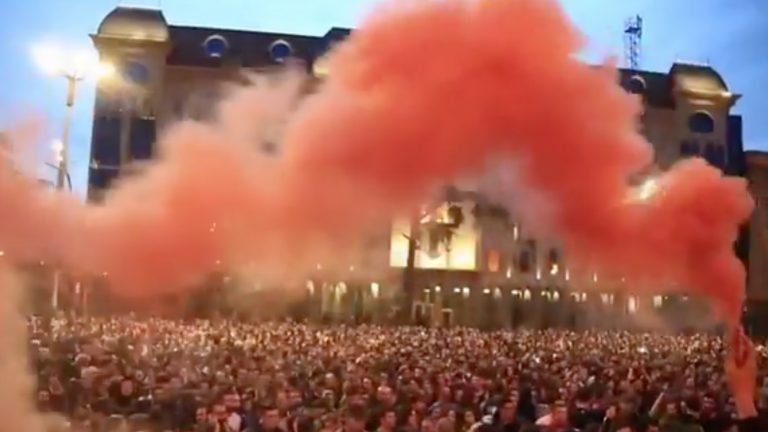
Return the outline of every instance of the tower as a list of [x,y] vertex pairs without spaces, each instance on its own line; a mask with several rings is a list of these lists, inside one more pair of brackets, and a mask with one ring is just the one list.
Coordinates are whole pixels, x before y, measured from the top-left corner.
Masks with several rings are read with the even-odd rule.
[[625,65],[628,69],[637,70],[640,66],[641,57],[642,27],[643,21],[641,15],[637,15],[626,20],[624,28],[625,60]]
[[119,175],[123,175],[132,160],[150,158],[156,134],[155,118],[161,99],[164,80],[165,60],[170,48],[169,29],[161,10],[132,7],[117,7],[104,18],[97,30],[91,37],[102,61],[113,64],[116,74],[100,82],[97,87],[92,135],[88,193],[89,199],[99,199],[103,190]]

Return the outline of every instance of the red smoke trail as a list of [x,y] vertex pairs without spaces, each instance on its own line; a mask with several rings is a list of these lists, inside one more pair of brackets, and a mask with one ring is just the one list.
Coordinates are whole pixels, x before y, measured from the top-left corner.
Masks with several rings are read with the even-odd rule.
[[[662,191],[644,202],[628,202],[628,177],[650,166],[652,147],[636,132],[639,102],[618,87],[613,67],[593,68],[576,59],[582,40],[553,0],[430,0],[394,3],[372,15],[330,58],[331,75],[318,93],[304,100],[288,121],[283,140],[283,155],[275,161],[257,155],[249,147],[264,131],[258,120],[281,118],[295,102],[290,90],[244,90],[228,101],[217,125],[188,123],[177,126],[163,138],[164,156],[139,179],[126,181],[101,208],[87,210],[76,253],[58,247],[59,258],[90,271],[109,271],[116,286],[133,293],[195,280],[215,269],[218,258],[240,263],[252,259],[272,267],[308,268],[313,256],[353,242],[368,229],[424,201],[437,186],[460,176],[478,174],[490,159],[512,158],[521,162],[516,177],[531,190],[544,195],[551,229],[563,239],[571,256],[586,256],[626,277],[670,279],[718,301],[731,320],[738,316],[743,293],[744,270],[731,252],[739,224],[747,218],[753,205],[742,180],[725,178],[701,161],[686,161],[657,179]],[[533,218],[539,209],[530,207],[521,213]],[[0,221],[13,223],[0,209]]]

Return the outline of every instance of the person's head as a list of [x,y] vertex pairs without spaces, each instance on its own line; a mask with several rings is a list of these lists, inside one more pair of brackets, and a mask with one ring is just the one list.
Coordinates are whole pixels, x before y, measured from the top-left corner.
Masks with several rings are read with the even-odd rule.
[[216,422],[223,422],[227,420],[228,415],[226,407],[223,403],[217,403],[212,406],[211,411],[211,415]]
[[128,397],[133,395],[134,391],[134,384],[132,380],[128,379],[125,379],[121,381],[120,386],[120,392],[121,396]]
[[408,413],[406,417],[405,422],[409,427],[418,428],[419,424],[419,416],[416,410],[411,409]]
[[389,386],[383,385],[378,387],[376,393],[376,397],[377,401],[385,405],[393,405],[395,401],[394,394],[393,390]]
[[280,421],[280,413],[277,407],[272,405],[262,406],[260,422],[263,430],[273,430],[278,428]]
[[453,432],[455,429],[455,423],[451,421],[448,417],[446,417],[439,419],[436,423],[436,432]]
[[287,395],[289,404],[292,408],[295,408],[301,406],[302,402],[302,396],[300,391],[294,388],[293,388],[289,390]]
[[628,397],[621,400],[619,404],[619,412],[623,415],[627,415],[636,411],[636,401]]
[[501,403],[499,411],[499,418],[502,423],[510,423],[514,421],[516,417],[517,409],[518,402],[517,393],[512,393]]
[[241,407],[241,400],[240,395],[235,391],[233,390],[228,392],[224,395],[223,402],[226,407],[228,411],[233,412],[239,410]]
[[344,425],[344,432],[365,432],[366,417],[363,411],[359,409],[351,409],[347,414],[345,418]]
[[464,412],[463,417],[463,421],[465,425],[470,426],[476,423],[476,417],[474,411],[470,410],[468,410]]
[[196,409],[195,414],[195,419],[196,423],[200,424],[205,423],[208,419],[208,411],[207,407],[203,406],[201,406]]
[[379,421],[380,427],[385,430],[390,431],[394,430],[397,422],[397,418],[396,414],[394,410],[384,410],[380,416]]
[[456,424],[457,420],[457,414],[456,410],[452,409],[449,409],[446,413],[445,417],[449,419],[453,424]]
[[568,417],[567,406],[564,401],[556,401],[553,405],[551,410],[552,420],[552,425],[557,426],[562,426],[568,424]]
[[429,418],[426,418],[422,420],[420,428],[421,432],[437,432],[436,426],[433,419]]
[[283,412],[287,411],[290,407],[288,396],[286,391],[281,390],[276,392],[275,397],[275,404],[278,410]]
[[676,402],[674,401],[668,401],[665,405],[665,414],[667,415],[674,416],[678,414],[678,406]]

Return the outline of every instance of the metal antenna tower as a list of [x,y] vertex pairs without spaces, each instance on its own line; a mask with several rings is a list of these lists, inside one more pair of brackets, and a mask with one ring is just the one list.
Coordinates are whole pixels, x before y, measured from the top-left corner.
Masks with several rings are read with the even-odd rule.
[[632,70],[638,70],[640,66],[641,54],[642,28],[643,21],[641,15],[637,15],[626,20],[624,28],[625,61],[626,67]]

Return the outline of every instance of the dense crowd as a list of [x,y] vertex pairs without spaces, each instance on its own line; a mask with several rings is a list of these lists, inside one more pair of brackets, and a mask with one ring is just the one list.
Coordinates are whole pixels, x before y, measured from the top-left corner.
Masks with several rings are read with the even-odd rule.
[[604,432],[685,431],[721,432],[735,430],[738,417],[755,417],[754,409],[768,408],[768,383],[764,345],[747,351],[746,367],[724,368],[725,346],[720,338],[707,335],[636,334],[617,331],[573,332],[558,330],[481,332],[469,329],[430,329],[415,327],[319,327],[290,323],[255,324],[201,321],[187,322],[124,317],[108,319],[30,320],[30,355],[38,377],[37,403],[40,411],[64,414],[73,431],[112,430],[230,432],[437,432],[600,431]]

